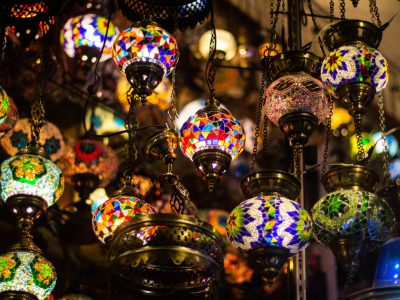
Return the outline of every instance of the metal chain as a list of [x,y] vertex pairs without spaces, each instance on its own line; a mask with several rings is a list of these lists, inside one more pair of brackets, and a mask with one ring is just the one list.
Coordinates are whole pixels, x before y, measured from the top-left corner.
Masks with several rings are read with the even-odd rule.
[[[312,2],[311,0],[307,0],[307,5],[309,9],[311,16],[311,17],[315,30],[317,33],[320,32],[320,29],[316,21],[316,19],[313,11]],[[318,36],[318,42],[324,58],[326,55],[324,47],[322,40],[320,36]]]
[[293,150],[294,161],[293,168],[293,172],[298,179],[300,179],[300,161],[299,159],[300,151],[299,147],[301,147],[303,146],[299,144],[295,144],[297,145],[294,145]]
[[365,157],[365,153],[362,140],[362,129],[361,131],[362,114],[359,112],[355,112],[354,118],[356,135],[357,143],[357,150],[358,148],[357,159],[359,161],[364,161]]
[[176,131],[176,120],[178,117],[178,115],[176,105],[176,73],[175,69],[172,73],[171,78],[172,76],[172,90],[170,100],[170,105],[167,111],[167,114],[169,118],[171,121],[173,127]]
[[329,10],[330,22],[333,22],[334,20],[334,0],[330,0],[330,8]]
[[266,165],[267,161],[267,157],[268,153],[267,148],[268,141],[269,125],[269,120],[266,114],[264,114],[264,118],[263,135],[263,141],[262,139],[263,147],[263,157],[264,157],[263,161],[263,165],[264,169],[268,166]]
[[345,19],[345,0],[340,0],[339,7],[340,5],[340,16],[342,20]]
[[378,94],[378,108],[379,116],[380,130],[383,136],[381,138],[383,145],[382,161],[383,165],[384,178],[384,182],[386,182],[386,180],[390,179],[390,171],[389,166],[390,160],[388,148],[387,138],[385,134],[386,130],[386,123],[384,107],[384,97],[382,92],[381,90]]
[[133,88],[131,86],[127,93],[127,100],[130,106],[128,114],[125,123],[125,127],[128,131],[128,143],[125,149],[126,153],[126,156],[129,161],[134,161],[137,159],[138,153],[134,142],[136,133],[139,127],[139,123],[136,117],[135,109],[138,104],[141,100],[140,96],[136,95]]
[[209,58],[206,67],[205,74],[208,87],[209,87],[210,95],[209,99],[207,100],[207,104],[211,104],[210,105],[215,103],[215,89],[214,85],[216,74],[215,60],[217,41],[216,35],[216,31],[214,19],[214,9],[211,1],[210,22],[210,31],[211,33],[209,51]]
[[379,10],[376,3],[376,0],[371,0],[369,1],[369,5],[372,21],[375,25],[375,22],[379,28],[380,26],[381,28],[382,24],[380,19],[380,15]]
[[333,105],[334,102],[331,96],[332,95],[328,95],[329,103],[329,110],[328,123],[326,127],[325,145],[324,149],[322,167],[322,175],[326,173],[327,166],[327,162],[329,155],[329,144],[332,128]]

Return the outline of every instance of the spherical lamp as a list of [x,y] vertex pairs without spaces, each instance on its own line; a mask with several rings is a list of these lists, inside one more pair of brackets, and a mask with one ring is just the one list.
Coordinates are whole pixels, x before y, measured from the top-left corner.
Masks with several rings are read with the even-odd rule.
[[5,297],[10,297],[5,299],[28,299],[32,300],[43,299],[51,293],[55,286],[57,277],[53,265],[39,253],[28,250],[12,250],[0,256],[0,298]]
[[110,20],[107,36],[106,35],[108,19],[94,14],[86,14],[71,18],[66,22],[61,32],[60,38],[60,42],[65,52],[69,57],[81,60],[82,62],[95,63],[101,51],[104,43],[104,49],[100,61],[100,63],[112,57],[112,50],[113,42],[119,31]]
[[[232,33],[226,30],[220,29],[216,29],[216,37],[217,41],[216,46],[216,59],[229,61],[234,57],[237,51],[237,45],[236,40]],[[211,36],[211,31],[207,31],[200,37],[199,42],[199,50],[203,58],[208,59],[209,55],[209,48]]]
[[15,125],[17,121],[18,117],[18,112],[13,100],[8,96],[5,90],[1,87],[0,88],[0,137],[2,137],[12,129]]
[[165,30],[154,23],[146,22],[138,23],[126,29],[116,37],[113,47],[113,53],[114,61],[119,70],[126,75],[129,82],[134,88],[137,95],[141,96],[143,102],[145,102],[147,96],[151,95],[153,91],[160,83],[163,77],[169,75],[175,68],[179,56],[177,43],[174,37]]
[[227,111],[216,106],[209,105],[198,111],[185,122],[180,129],[181,139],[181,147],[183,154],[194,162],[198,171],[201,175],[208,183],[209,189],[212,190],[222,174],[226,172],[232,160],[236,159],[244,149],[245,141],[245,134],[240,122]]

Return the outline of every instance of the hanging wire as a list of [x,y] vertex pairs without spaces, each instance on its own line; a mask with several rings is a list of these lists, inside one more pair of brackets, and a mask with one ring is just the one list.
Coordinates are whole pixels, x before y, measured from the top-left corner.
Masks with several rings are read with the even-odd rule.
[[215,24],[214,15],[214,7],[211,1],[210,16],[210,30],[211,34],[210,39],[209,54],[209,58],[205,70],[205,75],[208,87],[210,92],[210,96],[207,101],[207,105],[211,105],[218,104],[215,95],[215,89],[214,84],[216,75],[215,58],[217,46],[217,41]]

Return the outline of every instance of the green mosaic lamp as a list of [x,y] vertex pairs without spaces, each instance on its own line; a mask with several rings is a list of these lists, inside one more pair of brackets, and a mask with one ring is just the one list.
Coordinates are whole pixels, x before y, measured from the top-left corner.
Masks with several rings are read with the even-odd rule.
[[311,211],[314,223],[314,227],[316,239],[321,243],[327,246],[332,250],[342,267],[350,274],[356,271],[358,266],[358,257],[365,251],[369,251],[388,239],[390,234],[393,221],[393,214],[391,209],[387,203],[381,197],[377,196],[374,192],[379,180],[378,176],[371,170],[365,167],[357,165],[349,165],[334,168],[323,175],[322,182],[327,192],[314,206]]

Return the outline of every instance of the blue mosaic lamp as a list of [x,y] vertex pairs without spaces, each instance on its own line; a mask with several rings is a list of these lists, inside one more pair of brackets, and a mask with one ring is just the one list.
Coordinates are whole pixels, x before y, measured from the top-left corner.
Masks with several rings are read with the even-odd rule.
[[400,237],[396,237],[388,241],[381,247],[378,260],[378,263],[376,267],[376,271],[373,284],[374,287],[393,286],[400,286]]
[[257,267],[258,271],[271,283],[274,277],[278,275],[279,271],[288,258],[305,248],[312,239],[312,220],[308,213],[295,201],[300,191],[300,183],[295,177],[287,173],[279,171],[262,171],[247,176],[242,182],[242,190],[247,199],[241,203],[231,212],[227,222],[227,236],[232,246],[247,254]]

